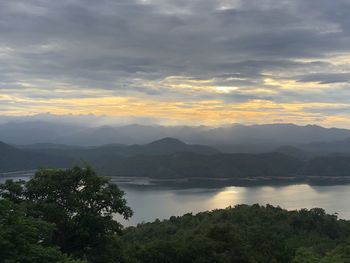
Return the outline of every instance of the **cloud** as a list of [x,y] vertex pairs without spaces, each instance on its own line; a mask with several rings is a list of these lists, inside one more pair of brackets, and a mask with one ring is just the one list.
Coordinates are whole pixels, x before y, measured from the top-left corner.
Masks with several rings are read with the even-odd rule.
[[348,73],[319,73],[309,74],[301,76],[300,77],[298,81],[303,82],[317,82],[321,84],[341,83],[349,83],[350,81],[350,72],[346,72]]
[[[12,101],[0,104],[1,111],[10,114],[22,115],[28,112],[90,113],[89,104],[80,105],[79,101],[94,99],[103,104],[101,98],[125,98],[124,104],[135,107],[129,98],[149,106],[147,117],[165,118],[156,108],[164,108],[163,102],[172,105],[184,105],[188,108],[197,108],[204,101],[212,101],[216,106],[212,107],[205,103],[199,107],[211,117],[211,122],[216,122],[215,118],[229,120],[228,114],[221,110],[235,106],[244,110],[244,106],[254,101],[263,101],[277,105],[271,118],[280,119],[280,109],[289,104],[320,103],[349,103],[346,98],[350,74],[350,3],[345,0],[328,1],[324,0],[165,0],[70,0],[54,1],[34,0],[0,1],[0,96],[10,96]],[[77,103],[77,107],[58,103],[59,99]],[[328,116],[337,116],[337,111],[319,111]],[[98,110],[98,114],[112,114],[107,108]],[[184,115],[174,113],[173,118],[185,119]],[[303,112],[301,107],[299,116],[309,116],[310,112]],[[135,116],[142,117],[142,111],[134,111]],[[232,112],[232,118],[238,118],[238,114]],[[295,112],[291,111],[290,118],[295,118]],[[287,110],[282,115],[288,119]],[[343,110],[338,114],[347,114]]]

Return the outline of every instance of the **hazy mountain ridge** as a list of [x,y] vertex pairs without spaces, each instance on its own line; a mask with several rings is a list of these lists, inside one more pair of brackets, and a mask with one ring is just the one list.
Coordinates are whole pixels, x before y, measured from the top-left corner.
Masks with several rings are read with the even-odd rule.
[[278,147],[274,151],[286,154],[287,155],[293,156],[300,159],[309,159],[313,157],[321,156],[336,155],[338,156],[343,155],[350,155],[350,138],[343,140],[338,140],[330,142],[314,142],[307,144],[302,144],[295,146],[287,145]]
[[4,143],[0,142],[0,172],[5,172],[36,169],[45,167],[54,168],[63,168],[72,165],[72,161],[68,158],[64,156],[57,156],[49,154],[32,152],[27,150],[19,149]]
[[[19,137],[22,143],[29,136],[28,141],[41,140],[33,144],[14,147],[4,143],[0,144],[0,171],[12,171],[44,167],[62,167],[74,164],[90,164],[98,169],[102,174],[126,176],[143,176],[160,178],[197,177],[255,177],[342,176],[350,176],[350,130],[340,129],[329,129],[313,125],[301,126],[290,124],[257,125],[247,126],[237,124],[219,128],[180,126],[171,127],[161,126],[130,125],[119,127],[104,126],[96,128],[92,128],[70,125],[63,125],[62,130],[58,124],[48,124],[40,122],[27,125],[23,123],[19,125],[11,123],[0,126],[0,136],[12,131],[12,141]],[[153,142],[132,144],[128,142],[149,140],[154,137],[158,137]],[[175,133],[176,137],[162,136]],[[98,146],[87,146],[87,145],[103,144]],[[221,145],[218,151],[215,145]],[[36,133],[33,138],[30,133]],[[185,137],[183,141],[177,138]]]
[[81,130],[86,129],[86,127],[78,125],[58,123],[46,122],[38,121],[36,122],[11,122],[4,124],[0,125],[0,141],[11,144],[21,144],[44,143],[59,143],[59,139],[63,134],[67,136],[76,133]]
[[315,152],[321,154],[342,153],[350,154],[350,138],[348,138],[344,140],[337,140],[330,142],[324,142],[318,141],[320,142],[314,142],[307,144],[300,145],[299,147],[304,150],[309,151]]
[[[181,152],[190,152],[204,155],[219,154],[218,150],[208,146],[186,144],[176,139],[170,138],[165,138],[145,145],[130,145],[114,144],[92,147],[73,146],[57,144],[49,144],[45,143],[41,144],[26,145],[19,148],[3,143],[0,144],[0,155],[3,161],[0,165],[0,169],[5,168],[12,170],[25,169],[29,169],[37,168],[41,165],[55,165],[55,161],[66,165],[71,164],[89,164],[102,167],[105,162],[114,162],[118,159],[138,155],[168,155]],[[28,165],[24,165],[25,158],[27,162]],[[6,161],[8,164],[4,165]],[[8,165],[12,163],[14,165]]]
[[211,147],[199,145],[190,145],[173,138],[166,138],[144,145],[108,145],[96,147],[75,147],[51,145],[47,148],[43,148],[43,145],[34,145],[32,149],[28,145],[26,149],[21,149],[2,143],[0,145],[0,171],[5,172],[44,167],[66,167],[76,164],[91,164],[103,175],[159,178],[260,178],[275,178],[279,180],[283,178],[303,178],[308,176],[317,177],[350,177],[350,156],[342,155],[333,155],[308,158],[300,158],[299,150],[292,148],[292,154],[275,152],[258,154],[237,153],[233,154],[221,153]]
[[135,155],[165,155],[174,153],[179,152],[190,152],[202,154],[214,154],[219,153],[219,151],[209,146],[189,144],[187,144],[179,140],[174,138],[166,137],[167,138],[160,139],[147,144],[135,144],[131,145],[119,144],[109,144],[98,146],[90,146],[86,147],[78,146],[74,146],[55,144],[37,144],[21,146],[22,147],[34,151],[43,152],[47,152],[59,154],[67,154],[73,156],[75,155],[79,157],[80,153],[84,157],[84,153],[89,154],[95,154],[97,155],[102,154],[106,154],[117,155],[121,157],[125,157]]
[[101,167],[97,167],[103,174],[129,176],[138,176],[156,178],[227,178],[275,176],[296,176],[301,164],[299,160],[290,157],[279,153],[256,154],[225,154],[203,155],[192,153],[176,153],[176,154],[160,156],[143,155],[133,156],[127,158],[115,160],[112,162],[107,162]]
[[246,125],[235,124],[223,127],[219,127],[215,128],[206,126],[180,126],[140,125],[136,124],[123,126],[111,126],[89,127],[78,124],[77,125],[69,124],[45,122],[32,122],[14,123],[13,122],[0,125],[0,140],[10,144],[24,144],[47,143],[88,146],[94,146],[119,143],[120,144],[145,144],[166,137],[176,138],[187,143],[213,146],[225,152],[265,152],[284,145],[291,145],[295,146],[317,142],[328,142],[344,140],[350,138],[350,130],[334,128],[325,128],[315,125],[299,126],[292,124],[284,124]]
[[293,146],[288,146],[288,145],[286,146],[281,146],[275,149],[274,151],[277,152],[282,153],[289,156],[302,160],[306,160],[322,155],[322,154],[305,150],[304,149]]

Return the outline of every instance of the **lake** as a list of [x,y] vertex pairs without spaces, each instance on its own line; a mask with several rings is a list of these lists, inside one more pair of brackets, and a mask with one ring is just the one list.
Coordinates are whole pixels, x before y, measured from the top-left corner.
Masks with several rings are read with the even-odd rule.
[[180,215],[191,212],[196,213],[202,211],[210,210],[232,206],[239,204],[267,204],[278,205],[283,208],[290,209],[294,209],[320,207],[325,209],[329,213],[338,213],[340,218],[346,219],[350,219],[350,185],[328,186],[311,186],[303,184],[301,185],[296,185],[272,187],[268,186],[250,187],[226,187],[218,189],[151,189],[147,188],[144,189],[120,186],[125,191],[129,206],[134,210],[134,215],[127,225],[134,225],[143,221],[152,221],[157,218],[161,219],[168,218],[173,215]]
[[[123,225],[135,225],[138,223],[152,221],[157,218],[162,219],[168,218],[173,215],[182,215],[186,213],[196,213],[202,211],[217,209],[240,204],[255,204],[253,203],[278,205],[283,208],[290,209],[294,209],[320,207],[325,209],[329,213],[338,213],[340,218],[346,219],[350,219],[350,185],[314,186],[310,186],[305,184],[282,186],[267,186],[239,187],[233,186],[213,189],[205,188],[173,189],[173,188],[150,185],[148,179],[136,179],[132,181],[127,181],[114,177],[113,180],[125,191],[128,204],[134,211],[134,216],[127,222],[123,221]],[[28,179],[28,176],[15,176],[14,178]],[[0,182],[6,178],[2,176]]]

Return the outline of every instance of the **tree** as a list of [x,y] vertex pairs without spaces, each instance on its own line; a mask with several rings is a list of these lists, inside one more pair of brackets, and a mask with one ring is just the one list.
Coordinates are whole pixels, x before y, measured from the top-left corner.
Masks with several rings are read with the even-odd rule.
[[16,262],[29,263],[51,263],[58,262],[63,263],[84,262],[82,261],[75,261],[62,254],[58,247],[54,246],[50,243],[51,235],[54,229],[54,225],[41,220],[35,219],[26,215],[26,209],[20,205],[14,203],[3,198],[0,202],[0,256],[1,262],[12,263]]
[[350,245],[348,244],[346,245],[340,245],[338,246],[324,257],[320,262],[323,263],[350,263]]
[[320,258],[309,248],[303,248],[305,247],[297,249],[296,254],[292,262],[293,263],[315,263],[320,262]]
[[0,187],[0,195],[5,198],[10,198],[15,201],[26,205],[29,215],[53,224],[56,226],[52,239],[54,244],[61,248],[62,252],[66,253],[76,258],[86,259],[90,262],[120,262],[122,259],[120,245],[117,236],[122,230],[122,225],[115,220],[115,215],[120,214],[126,219],[132,216],[132,210],[127,206],[126,201],[123,197],[124,193],[114,184],[112,184],[108,178],[98,176],[90,167],[85,168],[73,167],[75,168],[64,170],[41,170],[36,173],[33,178],[26,183],[22,185],[22,189],[18,189],[21,184],[15,184],[11,182],[6,183]]

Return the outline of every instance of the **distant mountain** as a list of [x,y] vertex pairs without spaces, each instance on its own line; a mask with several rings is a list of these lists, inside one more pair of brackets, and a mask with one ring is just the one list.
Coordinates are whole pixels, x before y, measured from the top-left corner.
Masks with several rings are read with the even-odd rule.
[[[248,126],[236,124],[231,126],[216,128],[204,131],[195,138],[195,142],[208,144],[211,145],[220,145],[224,144],[235,145],[235,144],[247,147],[257,145],[269,147],[273,147],[285,145],[296,145],[305,143],[309,143],[317,141],[324,141],[326,142],[345,139],[350,137],[350,130],[333,128],[329,129],[314,125],[300,126],[292,124],[277,124],[255,125]],[[230,152],[236,152],[233,147]]]
[[145,144],[151,141],[154,141],[166,137],[174,137],[183,140],[187,142],[191,142],[191,138],[197,136],[195,135],[205,129],[204,126],[199,127],[179,126],[170,127],[164,126],[157,126],[159,125],[151,126],[134,124],[120,127],[105,126],[87,129],[81,131],[77,133],[57,138],[57,142],[66,144],[90,146],[95,146],[118,143],[121,144]]
[[130,145],[115,144],[92,147],[70,146],[58,144],[44,143],[21,146],[17,148],[4,143],[0,143],[0,172],[30,169],[35,169],[41,167],[66,167],[73,164],[90,164],[97,167],[104,167],[106,163],[113,163],[119,160],[134,156],[145,156],[149,155],[156,156],[164,156],[179,153],[194,153],[202,155],[209,155],[218,154],[220,151],[208,146],[196,145],[192,145],[184,143],[179,140],[171,138],[166,138],[144,145]]
[[18,145],[15,147],[22,149],[41,150],[41,149],[45,150],[54,149],[64,149],[62,150],[69,149],[81,149],[85,148],[83,146],[69,145],[64,144],[46,143],[37,143],[33,144],[23,145]]
[[338,176],[339,177],[350,176],[350,156],[334,155],[329,156],[325,156],[317,157],[313,159],[306,163],[303,169],[303,174],[310,176],[323,176],[334,177]]
[[124,152],[128,155],[167,155],[179,152],[188,152],[202,154],[206,155],[215,154],[219,153],[219,151],[213,148],[208,146],[198,145],[187,144],[177,139],[168,137],[143,145],[135,145],[124,148]]
[[133,156],[125,158],[115,159],[96,166],[99,172],[103,174],[117,176],[137,176],[155,178],[183,178],[187,179],[196,178],[245,178],[266,179],[268,178],[277,180],[285,178],[293,178],[305,182],[322,179],[324,183],[331,183],[337,178],[350,178],[350,156],[333,155],[329,156],[316,157],[305,160],[296,158],[280,153],[252,154],[227,154],[203,155],[192,153],[176,153],[176,154],[161,156]]
[[101,127],[84,129],[72,134],[68,134],[63,136],[58,137],[54,139],[57,143],[74,145],[87,146],[95,146],[116,143],[123,143],[123,142],[127,143],[133,140],[128,135],[120,134],[117,128],[108,126],[103,126]]
[[257,154],[227,154],[205,155],[190,153],[176,153],[176,154],[160,156],[142,155],[119,159],[104,163],[96,168],[104,174],[126,176],[141,176],[155,178],[228,178],[253,177],[276,177],[297,176],[298,172],[302,166],[302,162],[297,159],[279,153]]
[[46,122],[27,122],[25,123],[9,123],[0,125],[0,140],[12,144],[24,144],[47,143],[72,145],[87,146],[99,146],[109,144],[124,144],[128,145],[139,144],[143,144],[163,138],[168,137],[175,138],[190,144],[210,145],[224,152],[233,153],[261,153],[271,151],[280,146],[286,145],[297,146],[303,144],[309,144],[315,142],[329,142],[345,140],[350,137],[350,130],[333,128],[331,129],[313,125],[299,126],[292,124],[241,125],[236,124],[215,128],[204,126],[165,126],[155,125],[151,126],[134,124],[119,127],[105,126],[95,127],[67,124],[58,124]]
[[31,151],[19,149],[4,143],[0,141],[0,172],[4,172],[25,170],[29,170],[44,167],[50,168],[65,167],[71,166],[73,162],[68,158],[64,157],[60,157],[48,154],[32,152]]
[[213,147],[214,147],[222,152],[227,153],[249,153],[254,154],[261,153],[274,152],[277,147],[281,147],[279,143],[271,142],[267,143],[256,143],[252,142],[242,141],[242,143],[238,143],[230,144],[232,143],[222,144],[223,143],[219,144],[212,143]]
[[302,160],[307,160],[317,156],[318,154],[314,152],[307,151],[297,147],[291,146],[281,146],[274,150],[274,152],[284,153],[283,154]]
[[279,147],[280,152],[257,154],[223,154],[208,146],[194,145],[187,144],[172,138],[165,138],[145,145],[125,145],[117,144],[94,147],[73,147],[58,145],[40,145],[36,144],[25,148],[17,148],[4,143],[0,143],[0,172],[4,172],[35,169],[42,167],[67,167],[73,164],[90,164],[97,168],[98,172],[104,175],[119,176],[139,176],[155,178],[263,178],[296,178],[300,179],[308,177],[350,177],[350,155],[342,155],[336,154],[316,157],[308,156],[308,152],[292,147]]
[[170,136],[167,127],[163,126],[151,126],[135,124],[131,124],[133,125],[128,125],[121,127],[118,128],[117,131],[120,136],[128,137],[130,139],[122,141],[125,143],[132,144],[144,144],[148,142],[157,140],[165,137]]
[[134,145],[112,144],[100,146],[88,147],[79,147],[67,146],[52,144],[38,144],[22,146],[26,149],[36,152],[71,158],[79,162],[87,162],[96,165],[106,162],[110,160],[114,161],[115,159],[128,157],[136,155],[167,155],[180,152],[189,152],[207,155],[220,153],[219,151],[209,146],[195,145],[186,144],[179,140],[172,138],[165,138],[143,145]]
[[16,148],[8,144],[6,144],[0,141],[0,151],[1,155],[0,156],[3,155],[7,154],[11,154],[11,153],[16,151]]
[[341,153],[350,154],[350,138],[348,138],[344,140],[340,140],[329,142],[315,142],[307,144],[300,145],[299,147],[304,150],[311,151],[320,154],[324,154]]
[[21,122],[19,123],[12,122],[0,125],[0,140],[12,144],[22,144],[45,143],[49,142],[52,143],[59,143],[59,138],[62,136],[67,136],[76,133],[81,130],[86,129],[86,127],[76,125],[68,124],[58,124],[47,122]]

